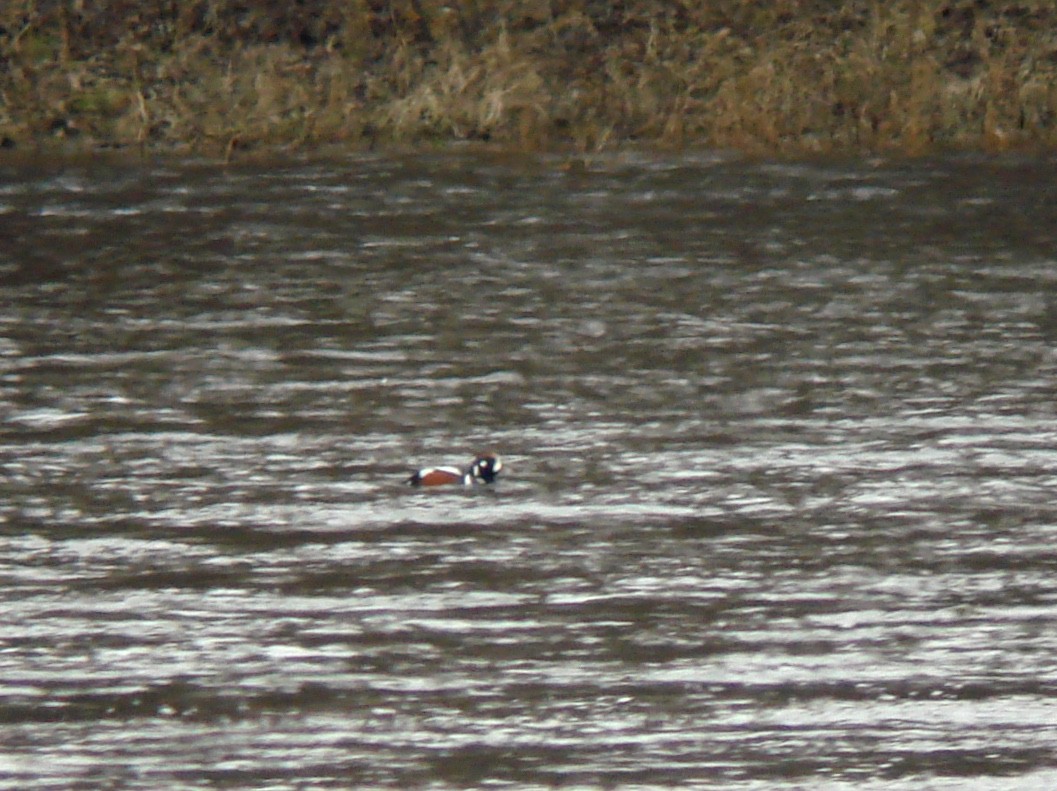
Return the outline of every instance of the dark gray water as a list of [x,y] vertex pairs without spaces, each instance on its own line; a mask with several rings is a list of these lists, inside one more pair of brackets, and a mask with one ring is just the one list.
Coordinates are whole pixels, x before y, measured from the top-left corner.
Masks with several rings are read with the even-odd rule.
[[[16,790],[537,786],[780,789],[1054,788],[1057,767],[1057,162],[970,159],[815,165],[757,164],[718,158],[614,158],[568,174],[556,162],[466,155],[379,156],[228,169],[195,163],[0,167],[0,786]],[[420,463],[466,463],[482,448],[502,452],[507,473],[497,486],[435,493],[408,489],[400,481]]]

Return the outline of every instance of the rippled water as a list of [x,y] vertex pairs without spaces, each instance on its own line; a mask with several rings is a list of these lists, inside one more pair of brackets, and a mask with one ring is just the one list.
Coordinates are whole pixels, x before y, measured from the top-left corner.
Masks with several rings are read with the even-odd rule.
[[[615,158],[567,172],[555,161],[463,153],[221,168],[198,163],[3,166],[0,192],[0,784],[11,789],[297,788],[523,786],[789,788],[1053,788],[1057,765],[1057,162],[1024,159],[802,164],[753,163],[717,157]],[[497,486],[436,493],[402,486],[409,469],[424,463],[464,463],[485,447],[503,453],[507,473]]]

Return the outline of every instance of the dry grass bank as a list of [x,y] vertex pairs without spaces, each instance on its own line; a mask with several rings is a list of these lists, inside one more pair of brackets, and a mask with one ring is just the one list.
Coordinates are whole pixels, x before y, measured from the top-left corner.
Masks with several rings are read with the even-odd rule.
[[228,0],[109,0],[8,0],[0,6],[0,144],[25,149],[61,140],[84,146],[143,146],[213,152],[265,146],[428,144],[475,138],[528,149],[563,146],[586,152],[630,143],[671,147],[690,145],[785,153],[887,150],[914,153],[940,148],[1053,148],[1057,140],[1057,7],[1051,0],[775,0],[766,3],[557,0],[467,0],[303,0],[299,3]]

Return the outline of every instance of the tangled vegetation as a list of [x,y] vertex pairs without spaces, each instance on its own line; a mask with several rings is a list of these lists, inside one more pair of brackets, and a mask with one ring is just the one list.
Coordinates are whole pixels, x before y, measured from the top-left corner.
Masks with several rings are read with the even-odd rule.
[[798,0],[621,1],[571,0],[301,0],[294,2],[235,0],[8,0],[0,6],[0,141],[7,147],[31,148],[59,140],[85,146],[180,148],[203,152],[279,146],[425,144],[459,140],[485,140],[525,149],[563,147],[586,152],[624,145],[717,147],[771,153],[873,151],[921,152],[941,148],[1051,148],[1057,140],[1057,5],[1050,0]]

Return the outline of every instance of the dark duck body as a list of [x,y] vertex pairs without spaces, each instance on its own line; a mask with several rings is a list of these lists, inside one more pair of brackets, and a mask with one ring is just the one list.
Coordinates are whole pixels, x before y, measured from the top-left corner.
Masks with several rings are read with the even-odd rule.
[[495,481],[498,474],[503,468],[502,462],[496,454],[483,454],[476,457],[469,467],[464,470],[452,466],[432,467],[423,468],[415,472],[407,479],[406,483],[413,486],[429,486],[456,485],[471,486],[478,483],[491,483]]

